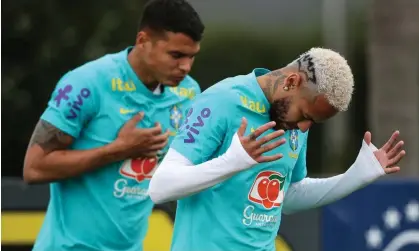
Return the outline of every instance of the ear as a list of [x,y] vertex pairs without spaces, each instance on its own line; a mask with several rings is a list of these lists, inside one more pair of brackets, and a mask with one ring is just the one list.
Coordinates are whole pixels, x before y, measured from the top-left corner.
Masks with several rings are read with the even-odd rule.
[[136,46],[138,46],[140,48],[144,48],[145,43],[146,43],[151,40],[150,39],[149,35],[144,31],[140,31],[137,33],[136,40]]
[[295,89],[299,88],[302,83],[302,79],[301,76],[297,73],[291,73],[285,78],[284,82],[284,86],[288,87],[288,89]]

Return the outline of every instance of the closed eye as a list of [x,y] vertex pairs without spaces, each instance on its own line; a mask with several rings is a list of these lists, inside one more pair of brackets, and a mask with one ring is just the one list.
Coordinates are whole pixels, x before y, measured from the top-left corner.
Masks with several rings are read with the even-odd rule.
[[190,55],[177,51],[172,51],[168,53],[175,59],[186,58],[184,57],[194,58],[196,54],[190,54]]
[[169,53],[173,58],[178,59],[179,59],[186,56],[187,55],[179,52],[169,52]]

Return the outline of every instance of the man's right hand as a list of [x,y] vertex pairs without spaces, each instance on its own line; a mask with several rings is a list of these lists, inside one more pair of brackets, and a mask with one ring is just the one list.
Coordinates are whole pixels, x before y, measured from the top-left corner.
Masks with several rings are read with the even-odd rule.
[[274,121],[269,122],[259,127],[253,132],[247,136],[244,135],[247,126],[247,122],[246,118],[242,118],[242,122],[239,129],[237,133],[239,137],[241,143],[243,147],[250,156],[258,163],[275,161],[283,157],[281,153],[269,156],[263,156],[262,154],[270,151],[284,144],[286,139],[282,139],[272,142],[275,139],[285,134],[284,130],[278,130],[271,133],[258,139],[262,134],[270,129],[274,128],[276,124]]
[[167,145],[169,136],[169,131],[166,131],[163,135],[161,126],[158,122],[154,127],[142,129],[135,126],[142,120],[144,116],[143,112],[137,114],[132,118],[128,121],[125,124],[120,130],[117,138],[114,143],[119,145],[123,151],[123,156],[128,158],[152,157],[156,156],[157,152],[162,149]]

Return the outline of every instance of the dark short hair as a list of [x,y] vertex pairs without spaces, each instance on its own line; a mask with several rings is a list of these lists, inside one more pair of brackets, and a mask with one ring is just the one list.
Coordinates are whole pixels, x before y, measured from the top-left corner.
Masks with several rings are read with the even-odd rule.
[[139,31],[148,28],[154,31],[159,32],[169,31],[176,33],[182,33],[188,36],[197,42],[201,40],[205,28],[198,14],[192,6],[186,0],[151,0],[145,5],[139,25]]

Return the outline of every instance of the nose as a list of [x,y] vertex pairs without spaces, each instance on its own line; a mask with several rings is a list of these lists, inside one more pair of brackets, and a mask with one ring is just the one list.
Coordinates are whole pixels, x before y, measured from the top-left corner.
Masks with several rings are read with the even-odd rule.
[[180,70],[185,73],[189,73],[191,69],[193,63],[193,59],[189,58],[186,58],[182,59],[179,65]]
[[305,132],[313,125],[313,121],[307,120],[299,122],[298,121],[297,125],[300,130],[300,131]]

